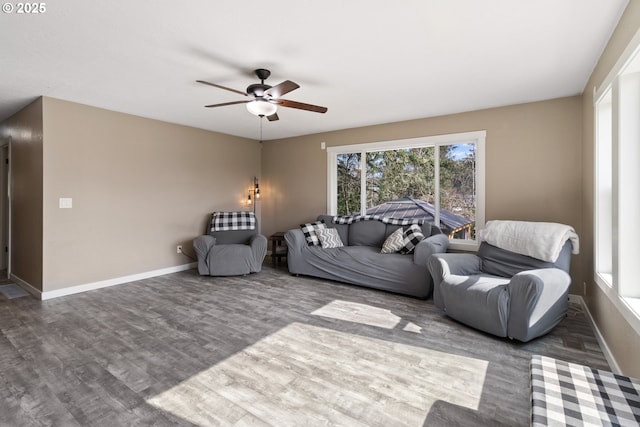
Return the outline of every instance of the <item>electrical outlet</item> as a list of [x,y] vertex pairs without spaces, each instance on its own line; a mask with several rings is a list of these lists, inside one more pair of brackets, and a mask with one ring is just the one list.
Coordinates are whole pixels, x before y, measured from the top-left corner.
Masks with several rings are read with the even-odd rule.
[[177,254],[179,254],[183,253],[182,249],[182,245],[177,245],[176,250]]

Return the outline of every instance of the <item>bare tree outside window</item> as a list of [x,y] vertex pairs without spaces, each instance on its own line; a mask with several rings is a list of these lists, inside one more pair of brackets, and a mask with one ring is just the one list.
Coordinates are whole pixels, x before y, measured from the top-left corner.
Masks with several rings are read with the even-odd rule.
[[[393,150],[369,151],[365,155],[366,184],[365,199],[367,212],[372,208],[401,199],[421,202],[416,205],[425,210],[425,215],[433,214],[438,208],[442,228],[447,230],[450,237],[462,239],[475,239],[476,191],[476,145],[472,143],[458,144],[399,149]],[[362,153],[337,154],[337,203],[339,215],[350,215],[361,212]],[[436,152],[439,157],[439,207],[436,206]]]
[[378,205],[384,202],[398,199],[404,197],[409,197],[434,203],[434,147],[422,147],[410,149],[392,150],[367,153],[367,209]]
[[440,147],[440,207],[443,212],[449,212],[469,219],[472,223],[462,225],[452,232],[454,238],[475,239],[476,197],[476,144],[466,143],[468,144],[457,144]]
[[351,215],[359,212],[361,204],[361,164],[361,153],[347,153],[337,155],[337,193],[338,215]]

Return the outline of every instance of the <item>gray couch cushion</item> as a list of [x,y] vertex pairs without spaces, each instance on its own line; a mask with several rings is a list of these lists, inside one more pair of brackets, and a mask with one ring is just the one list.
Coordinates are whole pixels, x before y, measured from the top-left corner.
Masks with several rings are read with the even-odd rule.
[[436,228],[436,227],[429,223],[425,222],[422,226],[421,225],[422,231],[425,236],[426,237],[430,236],[434,234],[441,234],[440,228]]
[[349,225],[349,238],[348,236],[349,246],[369,246],[379,248],[381,248],[387,236],[386,233],[386,224],[380,221],[374,220],[367,220],[363,221],[358,221]]
[[477,254],[482,260],[482,271],[485,273],[503,277],[511,277],[520,272],[528,270],[547,268],[559,268],[569,273],[570,258],[571,256],[571,244],[568,240],[563,247],[559,257],[554,263],[542,261],[531,257],[519,254],[496,247],[482,241]]
[[507,337],[507,328],[509,313],[509,295],[506,287],[511,279],[482,275],[462,276],[449,275],[440,285],[439,290],[447,315],[465,324],[500,337]]
[[254,230],[245,230],[223,231],[209,232],[210,235],[216,238],[216,244],[248,244],[251,237],[254,235],[258,234],[258,230],[256,229]]
[[208,255],[209,271],[214,272],[216,276],[231,276],[243,274],[248,274],[255,271],[260,271],[260,268],[258,267],[251,246],[244,244],[220,244],[212,247]]

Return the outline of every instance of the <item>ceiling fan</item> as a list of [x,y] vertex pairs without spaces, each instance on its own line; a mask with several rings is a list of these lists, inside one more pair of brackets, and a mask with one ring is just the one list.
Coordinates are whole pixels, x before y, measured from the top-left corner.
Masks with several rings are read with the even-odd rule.
[[279,97],[301,87],[289,79],[273,87],[264,83],[271,73],[266,69],[257,69],[254,71],[261,83],[250,84],[244,92],[220,85],[201,80],[197,80],[197,82],[233,92],[248,97],[249,99],[209,105],[204,106],[209,108],[225,106],[245,103],[249,112],[260,117],[266,117],[270,121],[280,120],[277,114],[277,106],[293,108],[321,113],[325,113],[328,109],[324,107],[288,100]]

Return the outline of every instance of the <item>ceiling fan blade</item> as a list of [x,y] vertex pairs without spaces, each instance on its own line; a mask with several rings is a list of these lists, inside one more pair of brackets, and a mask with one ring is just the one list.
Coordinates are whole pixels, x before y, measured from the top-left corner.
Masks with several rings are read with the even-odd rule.
[[214,87],[233,92],[244,96],[248,96],[247,93],[237,90],[233,89],[223,86],[213,83],[207,82],[208,81],[197,80],[196,82],[203,84],[209,85]]
[[325,107],[308,104],[284,99],[278,99],[272,101],[272,102],[285,107],[300,109],[314,112],[323,113],[327,112],[328,109]]
[[269,89],[264,92],[265,95],[269,95],[274,98],[278,98],[283,95],[292,91],[300,87],[299,85],[289,80],[287,80]]
[[278,113],[275,113],[269,116],[267,116],[268,121],[275,121],[279,120],[279,118],[277,114]]
[[252,102],[252,100],[244,100],[240,101],[235,101],[217,104],[207,105],[204,107],[209,108],[218,107],[231,105],[249,103],[247,102]]

